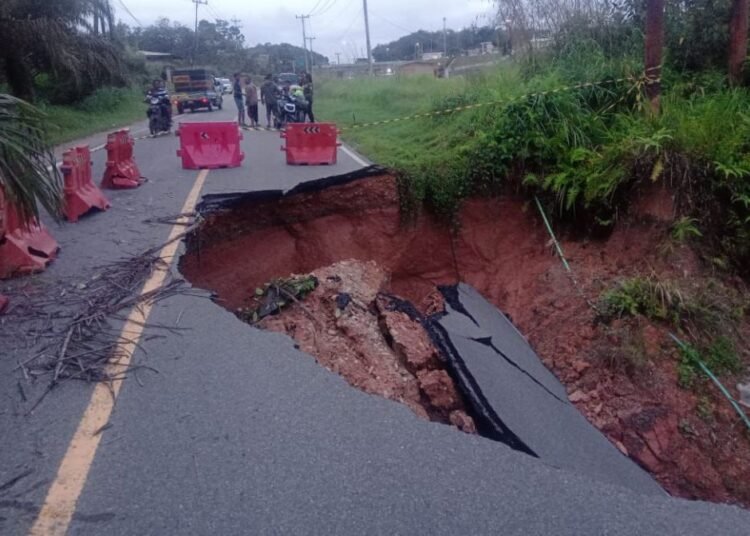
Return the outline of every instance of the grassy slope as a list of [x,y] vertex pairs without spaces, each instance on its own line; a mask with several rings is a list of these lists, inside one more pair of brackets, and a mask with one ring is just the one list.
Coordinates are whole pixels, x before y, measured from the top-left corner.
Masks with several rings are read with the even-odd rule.
[[43,105],[39,106],[47,116],[49,141],[54,145],[80,138],[88,135],[126,125],[145,118],[145,106],[143,102],[143,95],[140,90],[128,89],[104,89],[99,91],[79,104],[73,106]]
[[453,125],[449,123],[438,124],[426,118],[387,125],[346,130],[351,125],[396,118],[429,111],[433,102],[463,94],[468,86],[465,79],[441,80],[430,77],[402,78],[401,77],[328,81],[321,83],[316,96],[316,114],[322,120],[335,122],[341,128],[345,128],[343,138],[372,160],[384,165],[403,167],[428,157],[436,152],[450,150],[455,137]]

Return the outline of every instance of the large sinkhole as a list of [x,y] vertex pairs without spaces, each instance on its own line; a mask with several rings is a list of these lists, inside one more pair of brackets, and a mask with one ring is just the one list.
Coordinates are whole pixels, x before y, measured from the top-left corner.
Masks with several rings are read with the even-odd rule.
[[[691,498],[726,499],[717,488],[701,489],[701,479],[674,463],[650,464],[653,448],[649,438],[670,415],[663,409],[639,405],[627,419],[604,421],[608,411],[622,415],[625,408],[616,390],[598,392],[603,375],[590,357],[599,341],[594,314],[575,289],[551,249],[547,232],[523,199],[508,197],[470,199],[463,203],[456,228],[435,220],[427,210],[406,216],[401,212],[397,180],[379,167],[355,173],[306,183],[289,192],[271,191],[205,197],[199,208],[205,223],[189,237],[187,251],[181,260],[181,270],[193,285],[214,292],[216,302],[256,327],[289,334],[306,354],[362,391],[406,404],[417,416],[500,441],[549,465],[647,493],[664,493],[652,476],[673,493]],[[656,248],[653,236],[632,234],[632,228],[602,241],[566,245],[581,267],[582,285],[618,273],[626,257],[645,258]]]

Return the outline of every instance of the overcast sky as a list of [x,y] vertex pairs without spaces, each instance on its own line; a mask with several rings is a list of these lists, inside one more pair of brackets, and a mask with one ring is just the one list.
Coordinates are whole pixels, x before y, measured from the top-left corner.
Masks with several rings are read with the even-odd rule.
[[[314,36],[313,49],[336,61],[335,52],[341,53],[342,62],[356,56],[365,56],[365,45],[362,0],[289,0],[285,1],[233,0],[208,0],[208,5],[199,5],[199,17],[211,20],[218,18],[229,20],[235,18],[240,20],[247,44],[287,42],[302,46],[301,24],[294,15],[310,14],[307,36]],[[448,29],[460,29],[476,21],[480,25],[489,23],[493,14],[492,0],[368,0],[372,46],[391,41],[419,29],[437,30],[442,28],[442,19],[446,16]],[[191,0],[112,0],[118,11],[118,18],[130,25],[149,25],[161,16],[190,26],[194,24],[195,6]],[[440,49],[441,44],[435,43],[436,50]],[[425,44],[425,51],[429,51],[429,44]],[[126,11],[125,6],[133,16]]]

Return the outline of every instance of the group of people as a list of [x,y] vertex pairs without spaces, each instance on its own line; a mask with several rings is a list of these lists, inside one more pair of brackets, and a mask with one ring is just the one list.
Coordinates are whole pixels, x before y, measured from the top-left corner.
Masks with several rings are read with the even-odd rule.
[[[275,82],[271,73],[266,76],[259,90],[250,77],[242,78],[241,73],[235,73],[233,87],[234,100],[238,110],[238,122],[240,126],[259,127],[259,104],[265,105],[266,115],[266,128],[271,127],[278,100],[283,95],[292,95],[303,98],[306,103],[305,112],[305,119],[314,122],[313,105],[313,81],[310,73],[301,73],[298,86],[285,85],[281,87]],[[246,123],[245,110],[247,110],[247,114],[250,124]]]

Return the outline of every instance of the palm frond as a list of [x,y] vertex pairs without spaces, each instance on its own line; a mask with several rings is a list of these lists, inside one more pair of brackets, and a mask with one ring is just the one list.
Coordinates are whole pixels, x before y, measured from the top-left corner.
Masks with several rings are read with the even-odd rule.
[[0,184],[3,188],[7,197],[24,216],[38,216],[39,204],[56,219],[60,217],[62,210],[62,180],[55,164],[54,155],[45,140],[44,114],[26,102],[6,94],[0,94]]

